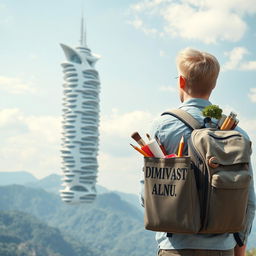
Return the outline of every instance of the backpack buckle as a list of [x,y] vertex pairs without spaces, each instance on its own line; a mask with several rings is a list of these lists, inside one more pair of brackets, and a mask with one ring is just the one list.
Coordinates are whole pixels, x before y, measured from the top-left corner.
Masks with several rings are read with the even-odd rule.
[[213,156],[214,157],[210,157],[208,160],[208,164],[211,168],[215,168],[219,167],[218,159],[217,158]]

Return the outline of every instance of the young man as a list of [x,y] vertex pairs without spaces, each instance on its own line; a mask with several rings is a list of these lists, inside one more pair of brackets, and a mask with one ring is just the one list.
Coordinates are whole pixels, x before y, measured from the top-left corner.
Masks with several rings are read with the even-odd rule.
[[[195,118],[203,125],[203,117],[201,112],[206,106],[211,105],[209,98],[212,91],[215,87],[220,68],[219,64],[216,58],[210,54],[191,49],[185,49],[177,56],[177,68],[179,73],[178,82],[179,97],[182,103],[179,108],[185,110]],[[156,238],[159,248],[158,255],[163,256],[222,256],[245,256],[245,251],[246,245],[239,247],[236,243],[233,234],[173,234],[169,238],[165,232],[156,232]],[[163,115],[153,122],[151,134],[153,137],[157,136],[169,154],[177,151],[177,146],[182,135],[185,137],[185,142],[189,138],[191,131],[185,124],[174,117],[170,115]],[[252,178],[250,186],[248,205],[247,207],[246,226],[244,230],[239,233],[240,238],[245,245],[249,234],[255,212],[255,196]],[[238,127],[236,129],[240,131],[244,136],[248,136],[243,130]],[[254,175],[250,164],[249,169],[250,174]],[[184,149],[184,154],[188,154],[186,145]],[[142,194],[142,203],[143,201],[143,192]],[[143,186],[144,181],[141,181]]]

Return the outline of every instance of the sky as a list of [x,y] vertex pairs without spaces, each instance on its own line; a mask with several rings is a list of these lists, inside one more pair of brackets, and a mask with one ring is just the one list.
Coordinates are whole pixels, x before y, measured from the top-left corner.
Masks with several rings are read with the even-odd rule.
[[175,78],[177,74],[175,59],[180,50],[189,47],[208,52],[216,56],[220,63],[221,70],[217,84],[210,101],[220,106],[227,115],[231,110],[237,113],[240,121],[240,126],[248,132],[253,144],[252,162],[256,171],[255,145],[256,141],[256,50],[255,46],[256,36],[256,7],[255,0],[147,0],[107,0],[47,0],[43,1],[29,0],[0,0],[0,137],[1,141],[0,152],[0,171],[8,172],[17,171],[28,171],[39,179],[53,173],[61,174],[61,159],[60,155],[63,85],[63,75],[60,63],[66,60],[59,43],[67,44],[72,47],[78,46],[80,37],[80,23],[82,12],[86,21],[87,43],[92,52],[101,56],[96,66],[101,79],[100,108],[100,138],[98,184],[110,189],[136,194],[139,190],[139,180],[142,174],[143,158],[128,145],[134,141],[129,136],[136,130],[143,136],[150,129],[150,125],[164,110],[178,107],[180,105]]

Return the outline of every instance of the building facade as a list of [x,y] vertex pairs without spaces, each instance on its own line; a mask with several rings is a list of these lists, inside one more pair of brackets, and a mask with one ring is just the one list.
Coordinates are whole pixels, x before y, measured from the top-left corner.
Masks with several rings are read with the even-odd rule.
[[62,146],[61,150],[63,178],[63,189],[60,190],[62,200],[67,203],[80,203],[84,202],[89,203],[95,199],[96,195],[96,189],[95,187],[97,178],[98,166],[97,158],[99,143],[99,100],[100,86],[99,75],[95,68],[95,64],[98,59],[91,51],[88,47],[86,41],[86,35],[84,31],[84,23],[82,18],[81,25],[81,34],[80,45],[74,48],[61,44],[63,50],[67,60],[61,63],[64,75],[63,94],[64,94],[63,101],[62,136]]

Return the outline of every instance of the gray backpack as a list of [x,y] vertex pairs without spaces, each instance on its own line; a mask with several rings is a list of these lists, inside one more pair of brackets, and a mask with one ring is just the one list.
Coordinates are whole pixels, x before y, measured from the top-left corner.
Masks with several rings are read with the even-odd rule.
[[224,233],[235,233],[243,230],[245,223],[245,219],[249,187],[251,177],[248,171],[248,167],[251,153],[251,142],[240,133],[234,130],[225,131],[212,128],[202,128],[198,121],[185,111],[179,109],[162,113],[172,115],[184,122],[192,130],[191,135],[188,141],[188,156],[163,159],[164,158],[144,158],[145,202],[145,228],[150,230],[159,231],[170,233],[207,233],[211,234]]

